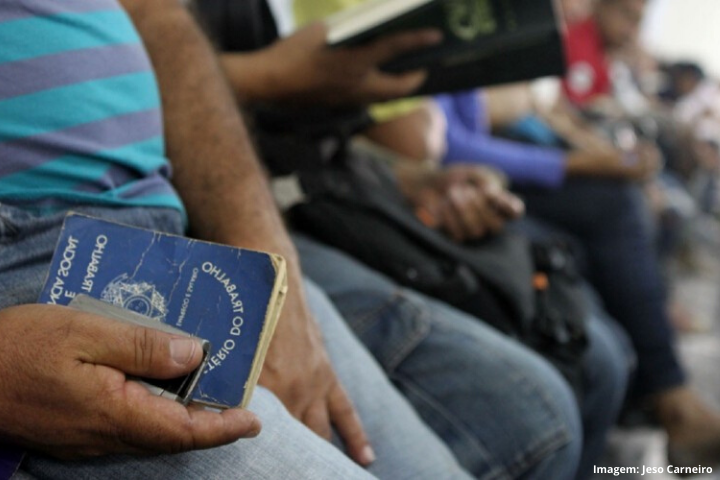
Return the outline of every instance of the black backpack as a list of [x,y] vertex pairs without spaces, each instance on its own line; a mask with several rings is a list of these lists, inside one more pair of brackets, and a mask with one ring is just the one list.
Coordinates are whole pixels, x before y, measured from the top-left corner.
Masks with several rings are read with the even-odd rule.
[[417,218],[397,187],[391,172],[375,159],[353,154],[345,164],[336,164],[319,171],[297,173],[306,199],[288,212],[293,227],[347,253],[405,286],[443,301],[478,318],[530,347],[551,361],[572,385],[578,397],[582,396],[582,360],[587,347],[586,321],[590,311],[571,247],[560,240],[533,244],[525,237],[508,232],[479,241],[461,245],[441,233],[426,226]]

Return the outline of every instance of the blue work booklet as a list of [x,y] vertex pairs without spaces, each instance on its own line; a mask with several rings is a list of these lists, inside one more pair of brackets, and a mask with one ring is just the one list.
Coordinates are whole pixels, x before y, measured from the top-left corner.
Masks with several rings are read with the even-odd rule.
[[65,221],[39,302],[49,304],[68,305],[78,296],[85,295],[122,308],[208,341],[210,345],[203,372],[190,398],[192,402],[220,408],[244,407],[248,404],[259,375],[287,290],[285,260],[280,256],[200,241],[112,223],[76,214],[69,214]]

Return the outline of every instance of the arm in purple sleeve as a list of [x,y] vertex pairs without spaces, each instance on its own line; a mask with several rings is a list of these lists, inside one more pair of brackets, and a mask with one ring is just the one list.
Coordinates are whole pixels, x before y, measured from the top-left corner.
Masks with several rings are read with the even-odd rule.
[[442,164],[447,165],[463,163],[471,163],[493,167],[505,173],[513,183],[520,185],[530,185],[553,188],[558,187],[563,183],[565,175],[565,153],[560,150],[524,144],[492,137],[481,120],[483,105],[475,92],[455,95],[446,95],[435,98],[447,118],[446,144],[447,148]]

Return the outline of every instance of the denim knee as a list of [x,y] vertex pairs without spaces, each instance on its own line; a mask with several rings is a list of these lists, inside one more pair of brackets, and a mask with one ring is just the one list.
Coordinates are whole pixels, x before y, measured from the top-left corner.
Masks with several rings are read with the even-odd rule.
[[63,462],[33,454],[28,455],[22,467],[25,474],[35,478],[51,478],[59,480],[109,478],[136,480],[151,478],[161,480],[191,480],[199,478],[253,480],[270,480],[280,478],[290,478],[308,480],[333,480],[337,479],[370,480],[374,477],[346,457],[336,448],[310,431],[291,416],[276,397],[263,388],[258,388],[249,407],[263,420],[263,430],[256,439],[241,440],[225,446],[206,450],[198,450],[180,454],[149,457],[114,456],[70,462]]
[[635,359],[626,334],[610,319],[603,315],[593,315],[588,322],[588,334],[590,345],[584,361],[584,396],[582,400],[582,412],[584,432],[584,447],[577,478],[589,478],[592,473],[592,468],[601,458],[604,451],[608,433],[617,420],[626,396],[630,377],[634,367]]
[[401,390],[405,393],[428,424],[444,438],[464,466],[479,478],[488,479],[520,478],[541,479],[569,479],[574,477],[583,443],[580,413],[574,396],[569,386],[556,369],[538,355],[479,321],[442,303],[412,292],[403,291],[400,296],[422,314],[430,328],[429,333],[402,359],[395,358],[396,364],[390,375]]
[[478,320],[439,302],[400,288],[384,277],[337,251],[296,235],[295,240],[307,274],[327,292],[350,326],[424,420],[451,448],[464,467],[481,479],[569,479],[574,477],[582,446],[582,433],[578,409],[570,388],[555,369],[537,355]]

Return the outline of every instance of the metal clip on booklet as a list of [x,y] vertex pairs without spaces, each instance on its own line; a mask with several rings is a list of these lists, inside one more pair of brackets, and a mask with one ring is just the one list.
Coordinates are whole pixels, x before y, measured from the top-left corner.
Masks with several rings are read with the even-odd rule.
[[177,334],[181,331],[202,340],[206,355],[201,368],[187,377],[168,382],[139,379],[155,393],[185,403],[190,402],[218,408],[247,407],[256,384],[287,292],[286,264],[281,256],[210,243],[112,223],[71,213],[65,221],[39,303],[66,305],[113,319]]

